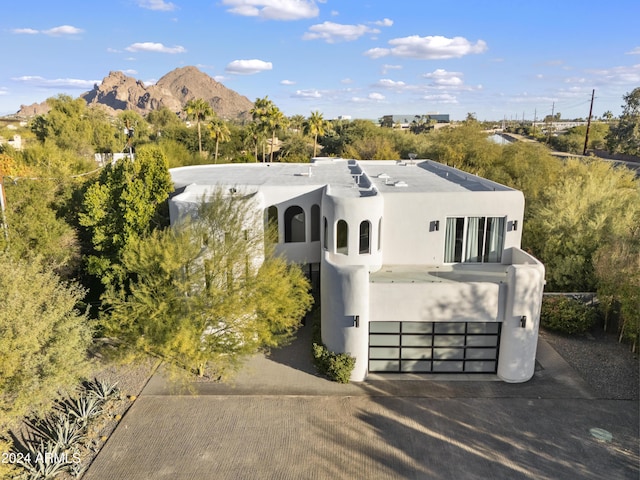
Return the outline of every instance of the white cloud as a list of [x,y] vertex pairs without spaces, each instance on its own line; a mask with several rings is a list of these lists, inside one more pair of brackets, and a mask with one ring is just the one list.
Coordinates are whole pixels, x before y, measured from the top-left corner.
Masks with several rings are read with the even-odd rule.
[[109,53],[121,53],[121,51],[120,50],[109,47],[107,49],[108,54]]
[[315,99],[318,98],[322,98],[322,94],[317,90],[314,90],[309,89],[305,90],[297,90],[293,96],[293,97],[300,98],[311,98]]
[[125,69],[127,70],[123,70],[122,72],[127,75],[137,75],[138,73],[138,71],[134,69]]
[[389,70],[399,70],[403,68],[401,65],[396,65],[384,64],[382,67],[382,74],[385,75],[387,74]]
[[137,43],[134,43],[124,49],[130,52],[147,52],[166,53],[171,54],[182,53],[187,52],[185,48],[181,46],[167,47],[161,43],[147,42],[141,42]]
[[9,93],[7,89],[4,87],[0,87],[0,95],[7,95]]
[[289,86],[291,85],[295,85],[296,83],[297,82],[293,81],[290,80],[285,79],[280,82],[281,85],[285,85]]
[[339,16],[339,12],[335,10],[332,10],[330,13],[331,16]]
[[394,22],[391,20],[387,18],[383,18],[385,19],[379,21],[373,22],[375,25],[380,26],[388,27],[392,26]]
[[172,11],[176,9],[176,5],[170,2],[166,2],[163,0],[138,0],[137,2],[139,7],[151,10],[162,11]]
[[350,78],[345,78],[340,81],[343,84],[352,84],[353,82],[354,81]]
[[221,75],[216,75],[212,78],[216,81],[219,82],[223,82],[225,79],[226,81],[226,77]]
[[386,98],[385,96],[381,94],[376,92],[373,92],[368,95],[368,98],[371,100],[377,101],[381,101],[385,99]]
[[230,7],[228,11],[237,15],[246,16],[258,17],[269,20],[297,20],[317,17],[320,12],[314,0],[222,0],[222,4]]
[[636,85],[640,84],[640,64],[630,66],[621,66],[608,69],[592,70],[587,70],[587,72],[595,75],[600,84]]
[[474,44],[462,37],[449,38],[441,36],[431,36],[421,37],[417,35],[393,39],[388,42],[391,48],[374,48],[365,52],[365,55],[375,59],[391,55],[393,56],[432,60],[437,59],[443,59],[458,58],[470,54],[482,53],[487,50],[487,45],[483,40],[479,40]]
[[39,31],[34,29],[28,28],[17,28],[10,31],[15,34],[28,34],[32,35],[40,33]]
[[60,88],[83,89],[91,89],[95,84],[99,84],[100,80],[86,80],[69,78],[55,79],[49,79],[39,76],[23,76],[11,78],[14,81],[27,84],[32,86],[46,88]]
[[380,79],[375,84],[375,86],[388,89],[397,90],[404,90],[409,86],[405,82],[401,81],[396,81],[389,79]]
[[446,93],[441,94],[426,95],[422,97],[423,99],[434,103],[451,104],[457,104],[458,102],[457,98],[453,95]]
[[265,71],[272,70],[273,66],[271,62],[267,62],[257,59],[252,59],[248,60],[236,60],[231,62],[227,65],[225,70],[229,73],[234,74],[245,75],[249,75],[259,73]]
[[638,47],[636,47],[630,51],[625,53],[631,55],[640,54],[640,46]]
[[328,43],[334,43],[342,41],[353,41],[368,33],[376,34],[381,32],[377,29],[368,27],[364,25],[348,25],[325,21],[321,24],[312,25],[309,29],[303,36],[303,40],[313,40],[318,39],[326,41]]
[[27,34],[32,35],[39,34],[43,34],[51,36],[77,35],[84,32],[84,30],[73,26],[67,25],[63,25],[46,30],[38,30],[30,28],[19,28],[11,30],[13,34]]
[[434,85],[439,86],[454,87],[458,87],[463,85],[462,74],[461,72],[450,72],[443,69],[437,69],[430,73],[424,74],[423,77],[427,78],[432,80]]
[[41,32],[45,34],[52,36],[72,35],[76,35],[82,33],[83,31],[82,29],[68,25],[64,25],[56,27]]

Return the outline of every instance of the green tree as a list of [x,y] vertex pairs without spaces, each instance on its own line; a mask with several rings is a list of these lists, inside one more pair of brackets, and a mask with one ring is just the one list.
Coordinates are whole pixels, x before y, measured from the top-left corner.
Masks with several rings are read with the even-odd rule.
[[543,198],[532,211],[530,220],[525,227],[529,247],[547,268],[547,286],[552,291],[595,291],[596,285],[593,263],[593,257],[598,248],[608,239],[620,237],[636,226],[640,206],[639,189],[634,175],[629,169],[612,167],[609,163],[599,161],[583,162],[569,159],[558,173],[558,180],[546,189]]
[[447,128],[439,130],[432,135],[431,147],[427,153],[428,157],[440,162],[480,176],[485,176],[485,172],[491,169],[491,165],[500,157],[502,147],[495,143],[488,141],[480,123],[476,121],[467,121],[455,128]]
[[231,133],[228,126],[227,126],[226,122],[216,116],[209,122],[208,127],[210,135],[215,141],[215,148],[214,163],[217,163],[218,156],[219,142],[229,142]]
[[277,131],[286,127],[288,122],[287,118],[279,108],[273,104],[271,104],[268,109],[266,115],[266,119],[269,130],[271,133],[270,158],[270,162],[273,162],[276,136]]
[[43,144],[50,142],[54,143],[59,149],[72,152],[76,155],[90,156],[97,151],[111,151],[114,145],[114,129],[108,116],[98,109],[88,107],[84,99],[80,98],[74,99],[67,95],[59,95],[46,100],[51,110],[45,115],[39,115],[33,119],[30,126],[37,139]]
[[0,426],[3,430],[24,416],[50,406],[63,389],[68,389],[76,385],[78,380],[87,373],[88,363],[87,351],[91,343],[91,332],[86,315],[75,309],[85,295],[79,287],[64,283],[48,268],[35,261],[19,260],[0,254],[0,311],[0,388]]
[[195,219],[132,243],[123,257],[123,265],[131,274],[128,289],[110,289],[105,299],[110,311],[103,319],[106,334],[116,338],[127,352],[154,353],[172,364],[203,375],[206,370],[220,376],[239,362],[243,355],[255,353],[258,349],[276,347],[290,340],[311,303],[308,282],[298,267],[286,265],[283,259],[264,252],[265,244],[260,220],[250,198],[237,195],[227,196],[220,189],[199,205]]
[[622,235],[608,240],[599,247],[594,256],[594,266],[597,279],[597,292],[599,303],[605,314],[605,331],[608,326],[608,321],[612,313],[617,313],[620,341],[626,340],[631,343],[633,352],[637,351],[638,343],[640,339],[640,214],[633,227]]
[[210,104],[205,100],[201,98],[196,98],[188,101],[183,109],[187,115],[187,118],[195,120],[197,124],[199,152],[202,157],[202,145],[201,126],[201,122],[204,122],[207,118],[213,114],[213,110]]
[[59,182],[40,180],[20,179],[14,183],[10,182],[5,185],[7,202],[6,215],[8,226],[8,243],[3,247],[5,237],[0,238],[0,250],[6,249],[12,257],[32,260],[39,259],[43,264],[63,277],[68,278],[77,271],[80,264],[81,252],[75,229],[65,221],[57,204],[58,200],[63,196],[64,185]]
[[139,147],[134,160],[126,158],[106,167],[101,173],[97,181],[88,187],[84,197],[82,210],[79,215],[79,223],[88,230],[91,240],[93,251],[88,258],[88,271],[101,279],[104,285],[119,284],[123,281],[125,273],[121,266],[123,251],[129,243],[148,233],[162,224],[159,215],[161,208],[173,188],[166,158],[159,147],[150,145]]
[[317,152],[318,140],[318,136],[324,136],[329,127],[328,122],[323,118],[322,114],[318,111],[314,111],[304,124],[305,132],[313,136],[314,140],[314,144],[313,155],[315,157]]
[[625,103],[622,107],[623,111],[616,125],[611,125],[607,139],[607,146],[610,152],[615,153],[621,153],[631,155],[640,156],[640,86],[623,97]]
[[[259,141],[265,137],[270,130],[269,121],[269,112],[272,111],[274,106],[272,101],[268,99],[268,95],[263,98],[257,98],[254,103],[254,105],[250,112],[255,126],[252,133],[255,139],[256,151],[256,162],[257,160],[257,150]],[[265,144],[263,143],[262,161],[265,162]]]

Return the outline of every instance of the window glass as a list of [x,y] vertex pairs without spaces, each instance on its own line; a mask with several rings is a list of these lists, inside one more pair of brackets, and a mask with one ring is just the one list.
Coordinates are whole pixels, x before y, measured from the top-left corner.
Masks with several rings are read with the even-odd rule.
[[311,241],[320,241],[320,209],[319,205],[315,204],[311,206]]
[[328,241],[329,237],[328,232],[328,222],[326,217],[323,217],[323,246],[325,250],[328,250]]
[[364,221],[360,223],[359,240],[359,254],[366,254],[370,253],[370,239],[371,223],[368,221]]
[[341,254],[348,255],[348,226],[347,222],[343,220],[339,220],[337,223],[336,238],[336,251]]
[[504,245],[505,217],[455,217],[446,219],[444,262],[449,263],[467,262],[478,263],[488,262],[497,263],[501,262],[501,257]]

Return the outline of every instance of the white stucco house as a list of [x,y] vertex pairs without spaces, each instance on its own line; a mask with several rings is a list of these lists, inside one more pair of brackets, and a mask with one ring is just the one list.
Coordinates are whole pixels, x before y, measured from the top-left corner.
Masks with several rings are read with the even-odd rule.
[[347,352],[357,359],[351,380],[360,381],[375,373],[440,373],[491,374],[507,382],[526,382],[534,373],[540,309],[544,284],[544,265],[520,248],[524,207],[523,193],[496,183],[429,160],[399,161],[361,161],[318,157],[309,164],[266,163],[189,166],[170,170],[176,190],[169,203],[172,224],[213,188],[222,188],[234,193],[253,193],[256,205],[264,214],[265,222],[278,222],[279,240],[275,250],[300,265],[320,284],[322,338],[327,347],[336,352]]

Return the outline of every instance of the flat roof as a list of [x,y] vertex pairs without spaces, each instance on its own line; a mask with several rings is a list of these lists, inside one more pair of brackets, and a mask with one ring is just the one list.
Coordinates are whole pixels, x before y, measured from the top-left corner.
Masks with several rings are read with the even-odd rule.
[[386,160],[374,160],[360,161],[337,158],[316,158],[310,163],[262,163],[238,164],[201,165],[173,168],[170,172],[176,190],[195,184],[200,186],[221,185],[242,185],[260,187],[284,187],[293,186],[319,188],[329,185],[333,195],[354,197],[375,195],[379,192],[383,194],[413,192],[425,193],[483,191],[512,191],[513,189],[442,164],[428,160],[408,160],[404,161]]

